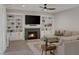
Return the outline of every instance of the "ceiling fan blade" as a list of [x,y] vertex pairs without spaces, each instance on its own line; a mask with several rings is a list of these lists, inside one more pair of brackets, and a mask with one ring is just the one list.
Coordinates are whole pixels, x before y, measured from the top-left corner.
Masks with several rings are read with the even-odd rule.
[[40,6],[40,8],[45,8],[41,6]]
[[45,5],[44,3],[44,6],[40,6],[40,8],[42,8],[46,10],[55,10],[57,8],[48,8],[46,3]]
[[47,7],[47,4],[44,4],[44,7]]
[[55,10],[57,8],[47,8],[47,10]]

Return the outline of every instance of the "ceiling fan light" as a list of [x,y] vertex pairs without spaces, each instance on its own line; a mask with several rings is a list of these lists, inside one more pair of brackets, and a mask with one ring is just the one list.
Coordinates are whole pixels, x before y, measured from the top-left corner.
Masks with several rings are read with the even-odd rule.
[[47,11],[47,9],[44,9],[44,11]]

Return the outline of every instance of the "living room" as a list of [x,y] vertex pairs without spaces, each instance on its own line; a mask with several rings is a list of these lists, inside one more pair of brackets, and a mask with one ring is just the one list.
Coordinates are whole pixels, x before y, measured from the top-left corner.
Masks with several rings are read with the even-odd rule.
[[[0,54],[9,55],[41,55],[43,49],[44,53],[42,54],[54,55],[52,54],[59,55],[66,55],[66,54],[68,55],[79,54],[78,50],[79,48],[75,46],[78,46],[79,44],[75,44],[78,43],[79,35],[79,27],[78,29],[79,22],[78,24],[79,20],[78,21],[79,17],[79,4],[62,4],[64,5],[60,4],[7,4],[3,5],[0,5],[1,9],[0,12],[2,14],[0,14],[2,17],[0,18],[5,20],[1,20],[0,27],[2,28],[0,33],[4,35],[1,35],[2,40],[1,38],[0,42],[1,41],[0,45],[1,51],[0,49]],[[40,47],[42,46],[42,44],[46,43],[45,39],[47,39],[47,41],[49,41],[48,45],[52,45],[53,43],[53,47],[54,47],[55,44],[56,48],[54,48],[50,49],[53,50],[53,51],[48,50],[44,50],[44,47]],[[50,42],[54,42],[54,40],[59,40],[58,42],[52,43]],[[61,44],[62,40],[65,43]],[[52,49],[55,49],[55,53],[54,50]],[[32,20],[34,21],[29,21]],[[64,48],[63,46],[64,44]],[[36,20],[37,19],[39,20]],[[68,44],[70,45],[67,45]]]

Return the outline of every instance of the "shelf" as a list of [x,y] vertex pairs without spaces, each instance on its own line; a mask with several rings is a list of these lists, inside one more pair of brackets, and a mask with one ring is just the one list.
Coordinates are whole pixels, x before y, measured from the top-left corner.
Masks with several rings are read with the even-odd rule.
[[7,31],[10,32],[22,32],[22,16],[18,15],[8,15],[7,20]]

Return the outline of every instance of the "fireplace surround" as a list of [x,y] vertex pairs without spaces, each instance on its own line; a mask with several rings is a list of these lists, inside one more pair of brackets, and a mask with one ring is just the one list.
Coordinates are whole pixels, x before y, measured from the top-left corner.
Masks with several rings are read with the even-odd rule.
[[40,28],[28,28],[30,29],[25,29],[25,40],[29,40],[36,39],[40,39]]

